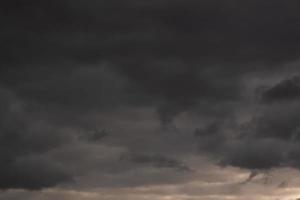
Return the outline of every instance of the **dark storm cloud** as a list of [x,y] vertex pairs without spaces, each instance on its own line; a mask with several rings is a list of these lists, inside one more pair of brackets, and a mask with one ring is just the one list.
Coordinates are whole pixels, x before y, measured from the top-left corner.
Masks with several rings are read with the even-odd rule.
[[201,152],[203,151],[205,152],[206,151],[213,154],[216,153],[218,154],[221,149],[223,148],[225,140],[225,136],[223,135],[222,134],[221,130],[223,129],[222,126],[223,123],[221,122],[214,122],[210,124],[209,124],[203,128],[197,128],[194,133],[194,137],[198,140],[198,147]]
[[63,143],[66,138],[59,134],[54,132],[55,130],[39,121],[31,118],[30,114],[24,109],[25,105],[16,98],[14,94],[7,90],[1,89],[0,92],[0,100],[1,104],[0,109],[0,171],[1,181],[0,188],[3,189],[15,188],[38,189],[53,186],[65,181],[71,180],[71,175],[61,167],[53,162],[44,158],[39,158],[35,156],[47,151],[58,146]]
[[22,189],[37,190],[49,187],[57,186],[56,185],[63,182],[72,181],[72,176],[68,170],[63,168],[63,167],[53,161],[41,158],[32,158],[22,157],[12,161],[2,162],[0,172],[1,177],[1,181],[0,188],[3,189],[17,188]]
[[[138,102],[151,101],[158,105],[158,113],[163,123],[171,122],[174,116],[194,106],[200,101],[215,101],[232,100],[239,96],[239,81],[240,75],[250,70],[247,66],[240,68],[235,63],[281,60],[294,59],[298,51],[298,28],[297,1],[286,2],[276,1],[265,3],[254,1],[184,1],[126,1],[99,2],[90,0],[84,3],[77,1],[43,1],[24,1],[3,2],[3,24],[2,39],[3,43],[2,62],[10,66],[31,66],[29,72],[35,71],[31,64],[51,66],[50,70],[46,68],[44,73],[39,70],[36,75],[26,74],[30,78],[45,73],[51,73],[48,77],[53,80],[27,84],[19,91],[36,99],[72,105],[77,108],[83,104],[97,107],[103,102],[102,108],[111,102],[122,104],[134,99]],[[98,63],[101,62],[111,63],[110,68],[115,68],[132,82],[128,87],[137,89],[129,91],[131,95],[111,93],[109,87],[104,92],[94,89],[103,84],[111,85],[111,82],[101,82],[101,78],[90,78],[91,74],[87,74],[88,81],[75,76],[68,78],[60,74],[69,74],[68,68],[79,63]],[[66,70],[58,70],[61,78],[66,80],[60,81],[56,73],[51,77],[53,64]],[[11,82],[10,78],[6,81],[7,71],[4,67],[2,75],[4,83]],[[86,98],[90,96],[90,100],[79,100],[82,96]],[[15,77],[16,73],[12,72],[10,76]],[[220,64],[225,67],[215,67]],[[292,19],[294,23],[287,23]],[[23,84],[23,79],[18,82]],[[102,101],[107,98],[107,102]]]
[[[270,169],[274,167],[287,166],[299,167],[297,146],[299,138],[299,107],[296,101],[299,97],[299,77],[287,79],[266,89],[261,98],[264,102],[252,102],[245,94],[250,83],[245,80],[249,74],[280,73],[283,69],[284,64],[298,60],[300,50],[299,1],[246,1],[230,0],[195,1],[163,0],[95,1],[48,0],[44,1],[31,0],[25,1],[17,0],[1,2],[1,30],[0,35],[1,51],[0,84],[5,89],[0,95],[0,150],[0,175],[6,180],[0,184],[0,188],[16,188],[37,189],[51,187],[73,178],[70,172],[75,167],[81,175],[98,172],[103,177],[109,177],[117,171],[116,176],[143,165],[149,165],[159,170],[166,168],[184,171],[190,168],[179,160],[186,155],[193,154],[194,143],[198,143],[198,150],[216,159],[218,164],[255,170]],[[119,154],[133,149],[136,153],[152,150],[163,151],[156,154],[130,155],[127,170],[123,169],[116,160]],[[258,103],[258,113],[244,113],[253,119],[241,125],[236,122],[242,118],[238,113]],[[156,110],[158,120],[168,129],[154,129],[156,119],[143,117],[148,109]],[[108,124],[119,130],[108,135],[102,132],[89,132],[96,127],[104,127]],[[184,130],[184,120],[182,114],[194,115],[192,126]],[[143,112],[134,117],[125,111],[133,109]],[[100,184],[117,185],[118,179],[114,179]],[[142,184],[151,177],[139,177],[138,183]],[[198,126],[193,138],[189,133]],[[62,151],[67,145],[69,152]],[[156,181],[163,182],[160,176]],[[52,158],[53,150],[57,155]]]
[[220,122],[214,122],[201,129],[197,128],[195,131],[194,135],[197,137],[214,136],[219,133],[220,126]]
[[120,157],[120,161],[124,161],[128,160],[137,164],[149,164],[157,168],[171,168],[180,171],[190,171],[191,169],[182,162],[177,160],[173,158],[167,157],[163,155],[155,154],[151,155],[145,154],[129,154],[127,155],[123,155]]
[[[51,136],[52,127],[47,126],[47,124],[43,124],[43,122],[32,118],[24,109],[25,105],[21,102],[16,99],[15,98],[14,94],[8,91],[1,89],[0,93],[1,105],[1,114],[0,112],[1,121],[0,125],[1,129],[1,146],[2,150],[1,153],[11,153],[16,155],[26,153],[33,151],[45,151],[48,149],[60,144],[64,139],[64,135],[55,135],[55,137]],[[10,151],[11,147],[14,151]]]
[[[141,101],[150,97],[151,101],[160,104],[158,111],[163,122],[170,122],[174,116],[191,107],[201,100],[219,100],[236,98],[238,94],[238,82],[240,74],[250,70],[246,65],[242,69],[236,66],[235,62],[252,61],[260,60],[269,62],[278,59],[291,59],[297,52],[298,30],[295,24],[299,21],[297,13],[297,1],[287,3],[276,1],[269,3],[241,1],[161,1],[142,2],[132,0],[125,3],[121,1],[106,2],[90,1],[83,3],[76,1],[50,1],[40,2],[33,0],[26,2],[18,1],[3,3],[4,20],[3,42],[5,51],[1,54],[10,66],[27,65],[37,63],[44,65],[75,65],[72,63],[90,63],[105,62],[112,63],[112,67],[125,74],[141,90],[133,98],[143,95]],[[69,95],[63,98],[63,94],[73,94],[72,86],[64,85],[65,90],[52,94],[63,83],[58,81],[58,86],[46,93],[40,94],[40,89],[31,91],[33,95],[46,99],[52,102],[65,100],[68,104],[72,104],[78,96],[90,96],[93,92],[92,98],[99,101],[96,95],[99,92],[90,89],[99,85],[99,81],[94,81],[93,85],[73,86],[77,89],[82,88],[83,93],[69,100]],[[113,95],[116,99],[120,99],[119,95],[113,94],[101,94],[101,96]],[[293,18],[295,23],[284,23]],[[213,67],[220,64],[225,67]],[[43,87],[52,87],[54,83]],[[281,17],[277,18],[280,10]],[[75,78],[71,83],[77,82]],[[268,12],[267,18],[264,12]],[[3,74],[5,78],[6,69]]]
[[3,56],[8,63],[29,62],[54,62],[53,60],[66,60],[71,59],[88,62],[92,60],[108,60],[113,61],[117,58],[122,61],[131,60],[150,60],[154,58],[179,58],[214,62],[218,63],[226,61],[232,62],[239,61],[264,60],[269,61],[292,59],[296,59],[299,51],[299,30],[298,1],[283,2],[279,1],[266,2],[256,1],[221,1],[217,0],[211,1],[154,1],[148,2],[131,0],[126,2],[120,1],[96,1],[90,0],[84,3],[77,1],[45,1],[41,2],[34,0],[24,2],[20,1],[6,2],[2,4],[4,30],[1,35],[7,51],[3,51]]
[[285,80],[284,80],[273,87],[265,91],[263,95],[263,100],[268,103],[276,102],[281,101],[293,100],[297,100],[300,96],[300,78],[299,76],[295,76],[289,79]]
[[292,140],[299,141],[299,123],[298,125],[300,115],[299,114],[299,102],[293,103],[281,104],[272,106],[272,105],[266,108],[262,108],[261,114],[250,124],[252,129],[254,132],[255,137],[272,138],[279,138],[285,140]]
[[[254,114],[251,120],[236,129],[232,129],[233,127],[226,128],[223,123],[212,123],[201,129],[197,129],[195,132],[195,136],[198,141],[199,149],[201,153],[207,153],[221,165],[228,166],[234,166],[254,170],[267,170],[279,167],[292,167],[299,168],[299,148],[296,148],[299,144],[299,102],[295,101],[280,101],[275,104],[261,104]],[[290,95],[284,96],[284,95],[280,97],[282,98],[290,99]],[[233,132],[238,133],[239,134],[230,134]],[[276,85],[271,88],[275,88],[279,85]]]
[[136,96],[135,100],[136,87],[129,82],[126,77],[123,77],[116,73],[110,66],[105,63],[100,63],[97,67],[89,66],[79,66],[75,63],[73,67],[61,65],[61,68],[42,66],[38,68],[37,67],[21,68],[22,69],[10,68],[0,75],[2,76],[1,80],[6,87],[14,91],[25,101],[37,106],[40,111],[48,110],[61,112],[59,111],[67,110],[68,114],[74,111],[74,115],[67,117],[71,120],[76,113],[80,113],[93,110],[108,110],[118,106],[134,104],[144,97]]
[[231,144],[228,147],[228,153],[225,154],[221,161],[221,165],[227,165],[239,167],[248,169],[257,170],[266,170],[280,166],[284,160],[284,154],[286,150],[283,145],[280,141],[268,140],[249,140],[247,141],[241,141],[236,144]]
[[261,105],[260,110],[256,112],[252,120],[244,124],[237,126],[236,125],[230,126],[223,122],[214,122],[196,130],[194,134],[198,144],[198,148],[201,154],[207,154],[222,166],[233,166],[253,170],[269,170],[278,167],[283,167],[292,166],[298,168],[298,148],[296,148],[299,143],[299,127],[298,123],[299,115],[299,103],[288,104],[279,104]]
[[108,131],[104,129],[100,130],[91,130],[86,133],[83,133],[79,139],[81,139],[85,140],[89,142],[99,142],[103,140],[103,139],[109,135]]
[[291,144],[285,142],[279,139],[275,139],[271,138],[267,139],[251,137],[247,138],[238,138],[226,137],[223,133],[215,134],[215,136],[212,132],[210,136],[197,136],[198,144],[198,148],[200,152],[208,155],[215,160],[215,162],[222,166],[233,166],[246,169],[255,170],[269,170],[273,168],[285,166],[289,166],[290,159],[287,157]]
[[[149,63],[139,66],[133,66],[129,69],[125,68],[120,70],[124,73],[140,86],[143,91],[151,95],[152,98],[157,99],[159,103],[158,108],[158,113],[160,118],[163,123],[167,123],[172,121],[173,117],[182,112],[196,106],[199,102],[204,101],[204,102],[209,101],[216,104],[220,101],[227,102],[238,100],[240,87],[238,84],[238,77],[229,73],[233,71],[224,71],[218,67],[203,67],[196,64],[187,63],[174,60],[172,61],[164,61]],[[209,78],[214,76],[214,79]]]

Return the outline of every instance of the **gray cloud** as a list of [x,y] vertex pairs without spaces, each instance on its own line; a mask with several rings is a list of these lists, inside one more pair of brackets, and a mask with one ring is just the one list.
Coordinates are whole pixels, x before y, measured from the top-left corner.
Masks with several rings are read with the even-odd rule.
[[175,169],[179,171],[191,171],[191,169],[183,163],[173,158],[170,158],[163,155],[156,154],[152,155],[142,154],[130,154],[128,155],[123,155],[120,157],[120,161],[128,160],[135,163],[140,164],[149,164],[153,166],[153,167],[162,168],[171,168]]
[[26,107],[23,102],[19,101],[15,95],[9,91],[1,89],[0,94],[1,107],[0,110],[0,134],[1,142],[0,164],[1,162],[0,172],[2,179],[0,186],[3,189],[15,188],[38,189],[46,187],[54,186],[62,182],[71,180],[71,175],[57,164],[54,162],[46,159],[34,157],[53,148],[55,148],[64,143],[67,137],[60,133],[55,132],[55,129],[39,120],[33,118],[25,108]]
[[[299,60],[300,43],[299,14],[299,2],[295,0],[266,2],[258,1],[224,1],[216,0],[208,1],[132,0],[94,1],[47,0],[42,2],[35,0],[25,1],[16,0],[1,3],[1,56],[0,79],[0,126],[0,174],[5,181],[0,184],[1,189],[15,188],[38,189],[60,185],[64,183],[83,185],[119,186],[156,184],[185,181],[184,177],[189,175],[177,171],[192,171],[193,167],[180,160],[206,155],[215,164],[253,170],[268,170],[280,167],[290,167],[299,168],[299,102],[299,83],[298,70],[285,67],[290,63]],[[260,83],[265,78],[273,79],[267,88]],[[111,130],[108,134],[102,131],[91,131],[99,127]],[[122,163],[118,157],[123,154],[130,154]],[[247,79],[256,76],[254,84]],[[139,177],[131,175],[137,169]]]
[[284,80],[273,87],[265,91],[263,95],[263,100],[268,103],[269,102],[270,103],[278,101],[290,100],[294,100],[299,98],[300,92],[299,77],[297,76],[295,76],[290,79]]
[[81,136],[79,136],[79,139],[85,140],[89,142],[99,142],[103,139],[109,135],[108,131],[104,129],[100,130],[96,129],[97,130],[90,130],[86,132],[81,134]]

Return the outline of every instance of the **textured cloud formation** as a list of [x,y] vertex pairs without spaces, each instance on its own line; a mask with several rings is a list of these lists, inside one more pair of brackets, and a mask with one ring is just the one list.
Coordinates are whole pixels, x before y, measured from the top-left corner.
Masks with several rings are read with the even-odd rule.
[[15,96],[11,92],[1,89],[0,94],[1,103],[0,116],[1,120],[0,127],[1,149],[1,164],[0,171],[2,182],[1,180],[0,188],[4,189],[15,188],[38,189],[45,187],[51,187],[61,182],[68,181],[72,178],[67,169],[64,168],[54,161],[41,156],[40,153],[47,152],[49,149],[54,148],[64,143],[65,137],[59,133],[54,129],[38,119],[32,119],[30,115],[26,112],[23,104],[17,100]]
[[293,77],[290,79],[284,80],[273,87],[267,90],[263,95],[263,100],[267,102],[272,102],[288,100],[298,99],[300,94],[300,88],[299,81],[300,81],[298,76],[294,77]]
[[157,155],[124,155],[119,159],[124,160],[128,160],[135,163],[140,164],[149,164],[159,168],[172,168],[181,171],[190,171],[190,169],[185,165],[181,162],[175,159],[166,157],[165,156],[156,154]]
[[[240,187],[250,187],[252,191],[260,190],[250,184],[262,184],[260,173],[267,173],[284,168],[291,170],[300,168],[300,126],[300,85],[299,72],[300,32],[299,1],[217,0],[193,1],[168,0],[88,1],[66,0],[25,1],[16,0],[0,2],[1,21],[0,112],[0,189],[17,189],[40,190],[79,189],[92,190],[96,188],[111,189],[154,187],[165,185],[181,185],[183,193],[192,193],[196,190],[186,192],[184,186],[200,181],[208,188],[200,189],[203,194],[214,195],[210,187],[218,187],[219,195],[216,199],[233,194],[242,195],[244,191]],[[200,172],[208,170],[207,164],[222,170],[232,170],[238,177],[230,183],[215,170],[207,175]],[[250,176],[241,174],[235,170],[250,170]],[[199,193],[190,198],[178,194],[177,199],[194,199]],[[289,180],[278,180],[278,185]]]

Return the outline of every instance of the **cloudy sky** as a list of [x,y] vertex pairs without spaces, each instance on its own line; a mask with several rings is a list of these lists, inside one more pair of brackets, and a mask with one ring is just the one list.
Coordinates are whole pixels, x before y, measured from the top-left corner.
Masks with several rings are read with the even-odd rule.
[[0,45],[0,200],[211,200],[300,200],[300,0],[275,0],[269,1],[251,0],[65,0],[13,0],[0,2]]

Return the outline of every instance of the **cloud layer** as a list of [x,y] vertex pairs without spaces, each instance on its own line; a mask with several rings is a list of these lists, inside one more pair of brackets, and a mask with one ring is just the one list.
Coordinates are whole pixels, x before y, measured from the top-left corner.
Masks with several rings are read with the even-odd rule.
[[99,1],[93,0],[82,1],[72,0],[20,1],[3,1],[0,6],[2,27],[1,31],[0,102],[0,174],[1,180],[0,189],[22,189],[33,190],[65,188],[114,188],[141,187],[171,184],[187,184],[207,178],[203,174],[196,176],[208,163],[216,167],[224,167],[236,170],[248,170],[252,172],[246,182],[250,182],[262,172],[266,173],[283,168],[300,169],[299,154],[300,85],[299,72],[300,33],[299,0],[263,2],[265,1],[209,0],[200,1],[158,0]]

